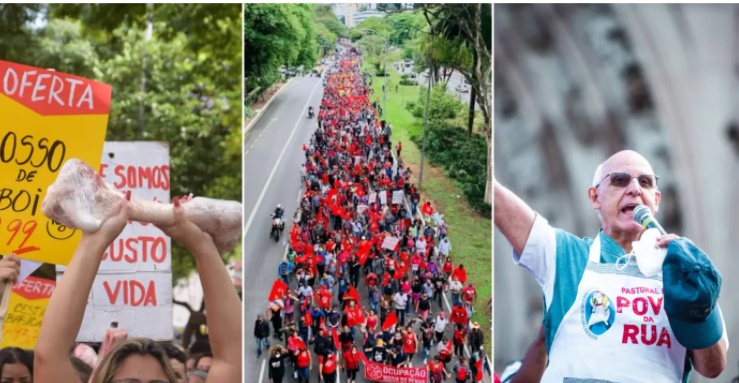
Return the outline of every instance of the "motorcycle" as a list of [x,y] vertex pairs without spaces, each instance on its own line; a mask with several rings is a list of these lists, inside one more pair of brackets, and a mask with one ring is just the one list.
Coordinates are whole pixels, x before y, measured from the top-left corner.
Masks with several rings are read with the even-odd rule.
[[274,217],[274,214],[272,214],[272,226],[270,234],[270,237],[274,239],[277,243],[278,242],[284,229],[284,222],[280,218]]

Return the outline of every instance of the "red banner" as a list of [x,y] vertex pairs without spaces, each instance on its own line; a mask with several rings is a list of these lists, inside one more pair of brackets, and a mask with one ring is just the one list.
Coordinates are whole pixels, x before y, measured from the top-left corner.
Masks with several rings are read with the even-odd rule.
[[393,383],[427,383],[428,379],[427,377],[428,373],[425,366],[412,368],[398,368],[388,365],[367,361],[365,361],[365,379],[376,382]]

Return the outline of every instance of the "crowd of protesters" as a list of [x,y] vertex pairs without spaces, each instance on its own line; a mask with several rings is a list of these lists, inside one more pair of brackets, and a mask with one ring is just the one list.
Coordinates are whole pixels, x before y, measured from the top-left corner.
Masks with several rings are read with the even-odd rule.
[[[269,379],[277,383],[290,376],[300,382],[309,382],[311,369],[317,367],[322,382],[333,383],[340,369],[350,383],[355,381],[366,361],[401,367],[413,367],[413,356],[420,353],[433,383],[452,376],[459,382],[479,382],[490,368],[483,347],[484,335],[478,323],[470,321],[477,294],[462,264],[454,265],[447,225],[429,202],[420,205],[420,194],[410,182],[411,170],[403,164],[401,143],[391,144],[392,128],[378,111],[378,101],[371,102],[373,95],[370,76],[360,71],[360,55],[352,48],[346,48],[324,75],[324,94],[317,115],[318,126],[309,143],[303,146],[305,161],[300,168],[305,191],[290,228],[288,252],[277,269],[278,279],[271,290],[265,315],[259,315],[254,326],[258,357],[262,357],[262,349],[268,350]],[[444,292],[451,292],[451,310],[444,310]]]

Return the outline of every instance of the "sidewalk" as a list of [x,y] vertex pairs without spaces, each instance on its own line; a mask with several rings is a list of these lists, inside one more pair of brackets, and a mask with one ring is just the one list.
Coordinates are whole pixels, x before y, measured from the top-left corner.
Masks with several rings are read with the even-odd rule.
[[267,110],[271,103],[280,92],[287,87],[287,85],[296,77],[292,77],[283,83],[275,84],[260,95],[260,97],[264,96],[267,100],[255,102],[248,107],[258,113],[250,119],[244,118],[243,137],[245,137],[251,129],[259,120],[263,114],[263,112]]

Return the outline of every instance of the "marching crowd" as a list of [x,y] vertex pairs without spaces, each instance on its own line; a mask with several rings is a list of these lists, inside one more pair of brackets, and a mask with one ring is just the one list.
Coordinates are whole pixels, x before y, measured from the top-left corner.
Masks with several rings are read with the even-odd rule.
[[[413,355],[421,354],[431,382],[438,383],[452,376],[456,382],[481,382],[485,371],[492,373],[483,347],[484,335],[478,323],[470,321],[477,295],[475,285],[469,281],[463,264],[453,264],[447,226],[428,201],[419,207],[420,195],[410,180],[411,170],[403,165],[401,142],[394,149],[391,143],[392,128],[377,111],[379,103],[369,101],[373,95],[369,75],[360,71],[359,56],[353,49],[340,57],[326,72],[324,94],[317,115],[318,126],[308,145],[304,145],[305,161],[300,168],[305,191],[290,228],[288,252],[278,267],[278,277],[271,291],[266,312],[257,318],[254,327],[258,358],[266,348],[270,381],[277,383],[290,376],[300,382],[309,382],[312,368],[317,367],[322,382],[334,383],[340,369],[350,383],[355,382],[363,364],[374,363],[413,368]],[[444,292],[451,292],[451,310],[444,310]],[[283,343],[269,347],[276,340]]]

